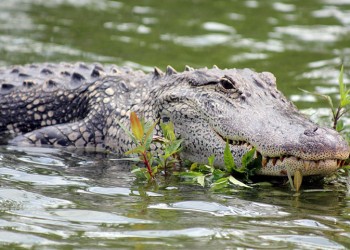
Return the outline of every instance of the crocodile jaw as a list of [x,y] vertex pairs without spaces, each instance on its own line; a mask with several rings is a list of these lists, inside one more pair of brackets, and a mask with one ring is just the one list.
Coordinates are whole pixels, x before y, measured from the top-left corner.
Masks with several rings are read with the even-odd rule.
[[292,176],[298,169],[304,176],[315,175],[321,175],[325,176],[330,174],[336,171],[340,167],[344,164],[344,160],[328,159],[314,161],[299,159],[293,156],[285,158],[282,162],[279,158],[275,162],[271,159],[263,164],[265,164],[257,173],[261,175],[278,176],[286,176],[288,171]]
[[[289,156],[269,157],[258,151],[256,151],[255,158],[257,158],[259,154],[262,160],[261,163],[261,168],[255,173],[260,175],[277,176],[287,176],[289,171],[289,173],[292,177],[296,171],[300,171],[303,176],[317,175],[326,176],[331,174],[344,165],[345,161],[349,156],[349,148],[346,146],[343,151],[336,156],[336,158],[332,159],[322,158],[324,159],[309,160],[303,159],[296,156]],[[243,152],[241,151],[247,152],[251,150],[254,146],[247,142],[235,142],[229,139],[231,152]],[[223,140],[222,139],[223,148],[227,141],[220,136]],[[240,165],[240,161],[238,159],[237,163]]]

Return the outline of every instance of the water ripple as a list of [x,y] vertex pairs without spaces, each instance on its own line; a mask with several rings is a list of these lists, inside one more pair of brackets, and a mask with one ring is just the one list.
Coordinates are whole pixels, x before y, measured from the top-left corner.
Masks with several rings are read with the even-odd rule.
[[263,239],[268,240],[284,242],[289,243],[293,243],[302,247],[305,249],[318,249],[322,250],[322,249],[326,250],[335,249],[346,249],[345,247],[335,242],[324,237],[313,235],[308,236],[298,235],[260,235],[259,237]]
[[45,174],[39,174],[27,173],[21,170],[12,169],[10,168],[0,167],[0,177],[4,180],[8,180],[22,182],[30,183],[34,185],[51,186],[86,186],[87,184],[83,182],[87,180],[86,178],[70,176],[53,176]]
[[166,204],[162,203],[148,206],[149,208],[156,209],[165,209],[187,211],[208,213],[217,216],[232,216],[255,217],[266,217],[287,216],[288,213],[280,211],[280,207],[261,203],[250,202],[242,200],[235,199],[235,202],[230,201],[235,205],[225,205],[214,202],[198,201],[187,201],[177,202],[170,204]]
[[217,233],[215,230],[204,228],[186,228],[188,229],[172,230],[147,230],[127,231],[127,230],[120,232],[85,232],[83,237],[104,238],[128,238],[132,237],[151,238],[177,237],[188,237],[192,238],[205,237],[213,236]]
[[[130,188],[118,187],[89,187],[87,190],[88,192],[96,194],[113,195],[136,196],[140,196],[140,195],[139,191],[131,190]],[[164,195],[156,193],[152,192],[146,192],[146,195],[150,197],[161,197]]]

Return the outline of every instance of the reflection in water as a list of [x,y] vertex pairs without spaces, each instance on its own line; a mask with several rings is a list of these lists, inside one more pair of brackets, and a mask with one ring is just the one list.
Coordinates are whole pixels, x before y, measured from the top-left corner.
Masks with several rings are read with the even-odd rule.
[[[349,247],[349,204],[346,200],[344,188],[337,191],[330,189],[306,189],[297,197],[287,189],[272,187],[256,187],[251,190],[234,190],[229,194],[217,194],[201,188],[182,184],[175,180],[157,188],[145,187],[143,183],[136,182],[127,165],[115,161],[108,156],[51,149],[30,149],[10,147],[0,147],[0,246],[12,243],[28,248],[38,245],[54,249],[81,248],[97,249],[140,248],[155,249],[174,248],[197,249],[254,248],[279,249],[284,248],[327,249],[345,249]],[[271,71],[277,76],[279,88],[309,115],[315,120],[319,120],[322,115],[329,115],[329,111],[311,95],[301,92],[298,88],[334,95],[337,91],[336,87],[340,64],[350,65],[350,1],[315,0],[307,1],[207,1],[167,0],[163,1],[57,0],[53,1],[39,0],[0,1],[0,65],[19,64],[44,61],[99,61],[103,63],[114,63],[150,71],[154,65],[164,69],[168,63],[181,70],[186,64],[196,67],[217,65],[221,67],[253,68],[259,71]],[[311,104],[322,107],[316,110],[310,108]],[[344,81],[350,81],[347,72]]]

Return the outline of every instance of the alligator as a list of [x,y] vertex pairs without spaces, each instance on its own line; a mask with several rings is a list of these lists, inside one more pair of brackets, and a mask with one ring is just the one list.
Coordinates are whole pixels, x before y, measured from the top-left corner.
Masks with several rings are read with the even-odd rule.
[[[147,121],[173,122],[177,136],[183,139],[181,157],[204,164],[212,153],[216,156],[215,166],[222,167],[225,144],[228,142],[237,166],[241,166],[243,155],[254,147],[257,153],[254,157],[262,157],[259,175],[286,176],[288,171],[292,175],[298,170],[303,176],[312,175],[328,175],[340,167],[349,156],[349,145],[334,129],[319,126],[306,117],[277,89],[274,74],[267,72],[258,73],[249,69],[221,69],[217,67],[196,69],[187,66],[183,72],[178,72],[169,65],[164,73],[158,67],[149,73],[111,65],[75,63],[43,63],[18,66],[0,67],[0,134],[12,137],[10,144],[21,146],[45,146],[88,149],[110,151],[121,157],[134,144],[119,124],[129,127],[129,115],[132,110]],[[155,128],[155,135],[162,136],[159,124]],[[153,144],[152,150],[158,151],[157,144]]]

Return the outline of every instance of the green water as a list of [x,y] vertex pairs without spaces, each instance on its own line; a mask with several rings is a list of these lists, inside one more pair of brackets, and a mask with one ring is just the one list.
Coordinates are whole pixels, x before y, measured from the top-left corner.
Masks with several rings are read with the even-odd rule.
[[[2,146],[0,150],[0,248],[5,249],[257,249],[348,249],[350,245],[350,201],[345,185],[312,186],[305,184],[301,193],[297,196],[286,186],[256,187],[251,190],[233,190],[223,193],[214,193],[200,187],[183,184],[178,179],[160,180],[159,187],[145,185],[136,181],[134,177],[122,164],[111,157],[107,158],[101,155],[86,155],[62,150],[17,148]],[[340,64],[350,67],[350,0],[271,1],[267,0],[256,1],[150,0],[145,1],[69,0],[0,0],[0,65],[22,64],[34,62],[83,61],[119,64],[149,71],[155,66],[163,69],[169,64],[180,71],[187,64],[193,67],[210,67],[214,64],[220,67],[248,67],[260,71],[271,71],[277,76],[279,88],[313,119],[318,121],[328,112],[325,103],[301,92],[299,88],[335,95]],[[345,71],[345,80],[349,83],[349,70]]]

